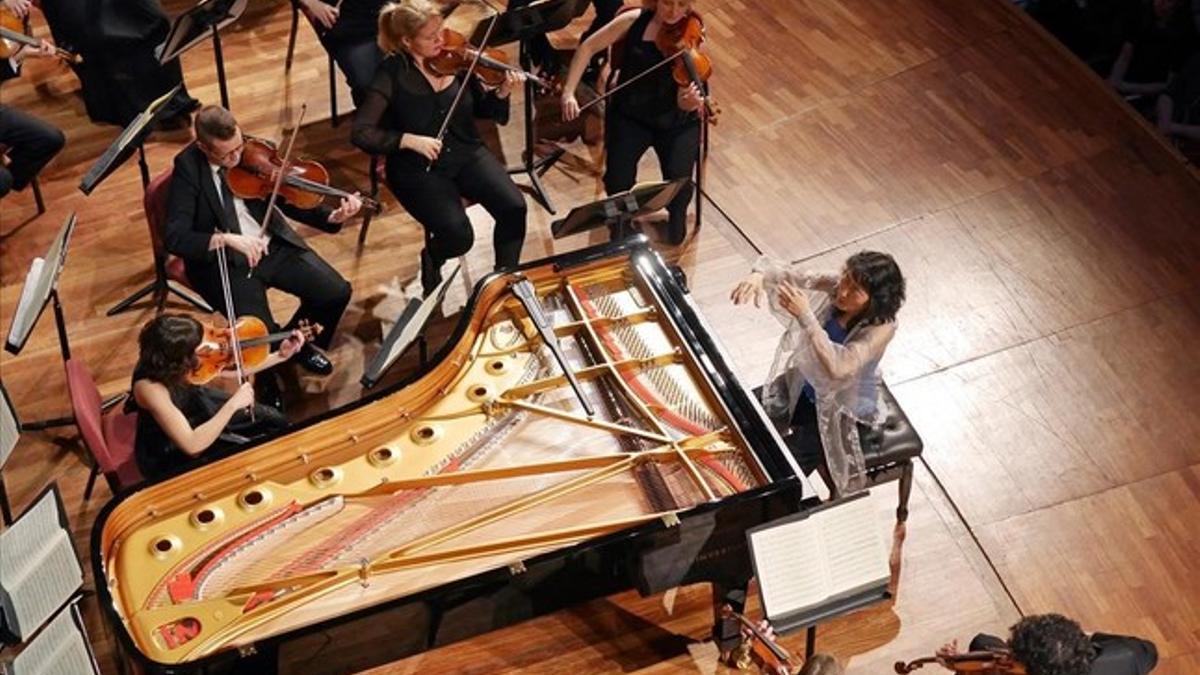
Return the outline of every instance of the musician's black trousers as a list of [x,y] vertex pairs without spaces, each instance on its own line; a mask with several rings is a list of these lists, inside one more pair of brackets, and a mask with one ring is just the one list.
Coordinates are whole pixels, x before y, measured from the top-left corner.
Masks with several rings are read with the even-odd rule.
[[23,190],[41,170],[64,146],[65,137],[59,129],[39,119],[7,105],[0,105],[0,143],[8,147],[7,155],[12,163],[7,167],[0,167],[0,198],[13,189]]
[[496,268],[515,267],[519,262],[525,234],[527,209],[524,197],[501,164],[486,147],[466,148],[446,145],[452,152],[444,152],[431,171],[389,166],[388,179],[389,187],[400,203],[426,230],[429,252],[438,268],[447,259],[464,255],[474,244],[474,231],[461,201],[463,197],[480,204],[491,214],[495,221],[493,239]]
[[[281,330],[272,317],[266,294],[267,288],[275,288],[300,298],[302,304],[286,325],[286,329],[294,328],[302,318],[322,325],[324,331],[312,341],[318,347],[329,348],[337,325],[351,297],[351,285],[314,251],[301,249],[274,236],[270,243],[268,254],[261,260],[251,276],[247,277],[246,269],[235,267],[230,272],[231,291],[235,310],[239,315],[251,314],[263,320],[272,332]],[[214,264],[199,275],[193,274],[194,267],[188,271],[196,290],[215,308],[223,314],[225,306],[218,269]]]
[[[611,112],[607,115],[605,136],[607,157],[604,179],[605,191],[610,195],[629,190],[636,183],[638,162],[647,150],[653,147],[658,158],[663,179],[668,180],[690,177],[699,154],[699,125],[695,122],[665,129],[652,127],[618,112]],[[681,243],[686,233],[687,208],[693,192],[690,181],[668,205],[668,240],[674,244]]]
[[379,64],[383,58],[383,53],[373,39],[365,41],[330,42],[324,45],[343,73],[351,90],[352,98],[356,106],[360,104],[362,99],[374,76]]

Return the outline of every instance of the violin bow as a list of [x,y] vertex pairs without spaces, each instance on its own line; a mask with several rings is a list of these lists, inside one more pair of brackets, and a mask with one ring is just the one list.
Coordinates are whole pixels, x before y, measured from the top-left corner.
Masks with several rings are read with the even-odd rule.
[[679,51],[670,56],[665,58],[653,66],[610,89],[584,105],[580,106],[579,113],[605,100],[614,94],[644,77],[672,62],[675,59],[681,56],[686,50],[681,48]]
[[[288,141],[272,190],[260,227],[260,234],[267,232],[267,226],[273,212],[278,195],[285,176],[289,169],[290,155],[299,132],[307,109],[306,101],[301,107],[294,131]],[[248,279],[254,271],[252,266],[247,275]]]
[[[229,342],[233,353],[235,366],[239,387],[246,382],[246,375],[242,358],[241,348],[236,328],[237,319],[234,309],[226,248],[223,238],[216,249],[219,273],[229,333]],[[250,406],[249,413],[251,422],[255,421],[254,408]]]
[[[476,69],[483,52],[483,46],[476,49],[471,62],[464,76],[461,84],[441,123],[436,139],[440,142],[443,140],[449,124],[460,102],[465,91],[469,85],[471,77]],[[500,15],[494,9],[481,44],[486,45]],[[431,170],[435,160],[426,167],[427,172]]]

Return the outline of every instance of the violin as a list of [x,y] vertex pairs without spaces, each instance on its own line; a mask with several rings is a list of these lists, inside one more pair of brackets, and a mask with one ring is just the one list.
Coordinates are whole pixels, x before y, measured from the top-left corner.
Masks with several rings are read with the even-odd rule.
[[544,79],[506,62],[506,56],[501,50],[493,48],[478,49],[473,46],[464,35],[452,29],[442,28],[443,46],[440,54],[425,60],[425,66],[436,75],[443,76],[455,75],[468,69],[478,53],[478,61],[474,71],[483,83],[491,87],[497,87],[505,81],[507,71],[522,73],[542,90],[552,90],[555,86]]
[[726,604],[721,609],[721,615],[723,619],[736,618],[742,625],[744,634],[747,638],[749,649],[748,656],[762,671],[771,675],[781,675],[798,672],[800,666],[792,661],[791,655],[766,634],[752,621],[743,615],[734,611],[730,605]]
[[[33,37],[28,32],[28,23],[6,7],[0,6],[0,59],[6,59],[12,56],[23,46],[37,48],[41,47],[41,40]],[[82,62],[82,58],[77,54],[65,49],[55,46],[55,55],[68,64],[78,64]]]
[[1015,659],[1010,651],[999,649],[993,650],[975,651],[941,656],[925,657],[908,662],[899,661],[894,664],[895,672],[902,675],[921,668],[926,664],[931,663],[943,664],[956,673],[980,675],[1027,675],[1024,665]]
[[707,119],[715,124],[720,111],[715,102],[708,94],[706,84],[714,71],[710,58],[698,49],[704,38],[704,23],[699,13],[689,10],[688,14],[681,20],[669,25],[662,25],[655,39],[655,45],[666,57],[675,59],[672,69],[672,76],[678,86],[687,87],[694,84],[701,94]]
[[[283,163],[275,145],[266,140],[247,137],[239,164],[228,171],[227,178],[230,189],[234,195],[243,199],[264,199],[272,194]],[[330,178],[327,169],[316,160],[298,159],[288,163],[288,169],[280,185],[278,196],[300,209],[317,208],[326,196],[341,198],[350,197],[351,193],[329,186]],[[381,209],[380,203],[364,196],[360,197],[364,208],[377,214]]]
[[[188,375],[188,380],[191,384],[200,385],[209,382],[225,370],[235,368],[237,359],[233,351],[229,327],[218,327],[205,323],[201,344],[196,348],[197,364]],[[242,316],[237,319],[234,328],[241,354],[241,364],[244,369],[250,370],[262,364],[270,356],[270,345],[287,340],[292,334],[292,330],[270,333],[262,320],[253,316]],[[323,331],[321,324],[311,324],[303,319],[297,327],[309,342]]]

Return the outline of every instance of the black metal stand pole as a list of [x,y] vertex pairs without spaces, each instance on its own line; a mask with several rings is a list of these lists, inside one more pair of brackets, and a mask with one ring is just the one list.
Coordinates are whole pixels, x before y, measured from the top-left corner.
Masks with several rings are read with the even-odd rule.
[[[521,164],[508,168],[508,174],[528,174],[534,198],[552,215],[556,212],[540,179],[566,151],[561,148],[557,148],[547,156],[534,160],[536,139],[534,112],[534,103],[535,85],[527,80],[524,87],[524,99],[523,103],[525,147],[523,151]],[[522,40],[519,45],[519,63],[524,70],[530,71],[532,67],[527,40]]]
[[230,108],[221,42],[217,29],[214,25],[212,29],[214,50],[219,88],[222,107],[229,111]]

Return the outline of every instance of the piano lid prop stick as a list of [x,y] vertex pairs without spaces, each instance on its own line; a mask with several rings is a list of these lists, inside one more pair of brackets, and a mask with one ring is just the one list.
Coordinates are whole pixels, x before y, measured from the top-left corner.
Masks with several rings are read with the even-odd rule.
[[593,407],[582,391],[573,369],[568,365],[558,340],[545,314],[540,301],[537,297],[533,284],[523,277],[519,277],[510,285],[514,294],[523,305],[544,342],[551,351],[589,418],[594,417],[595,412]]

